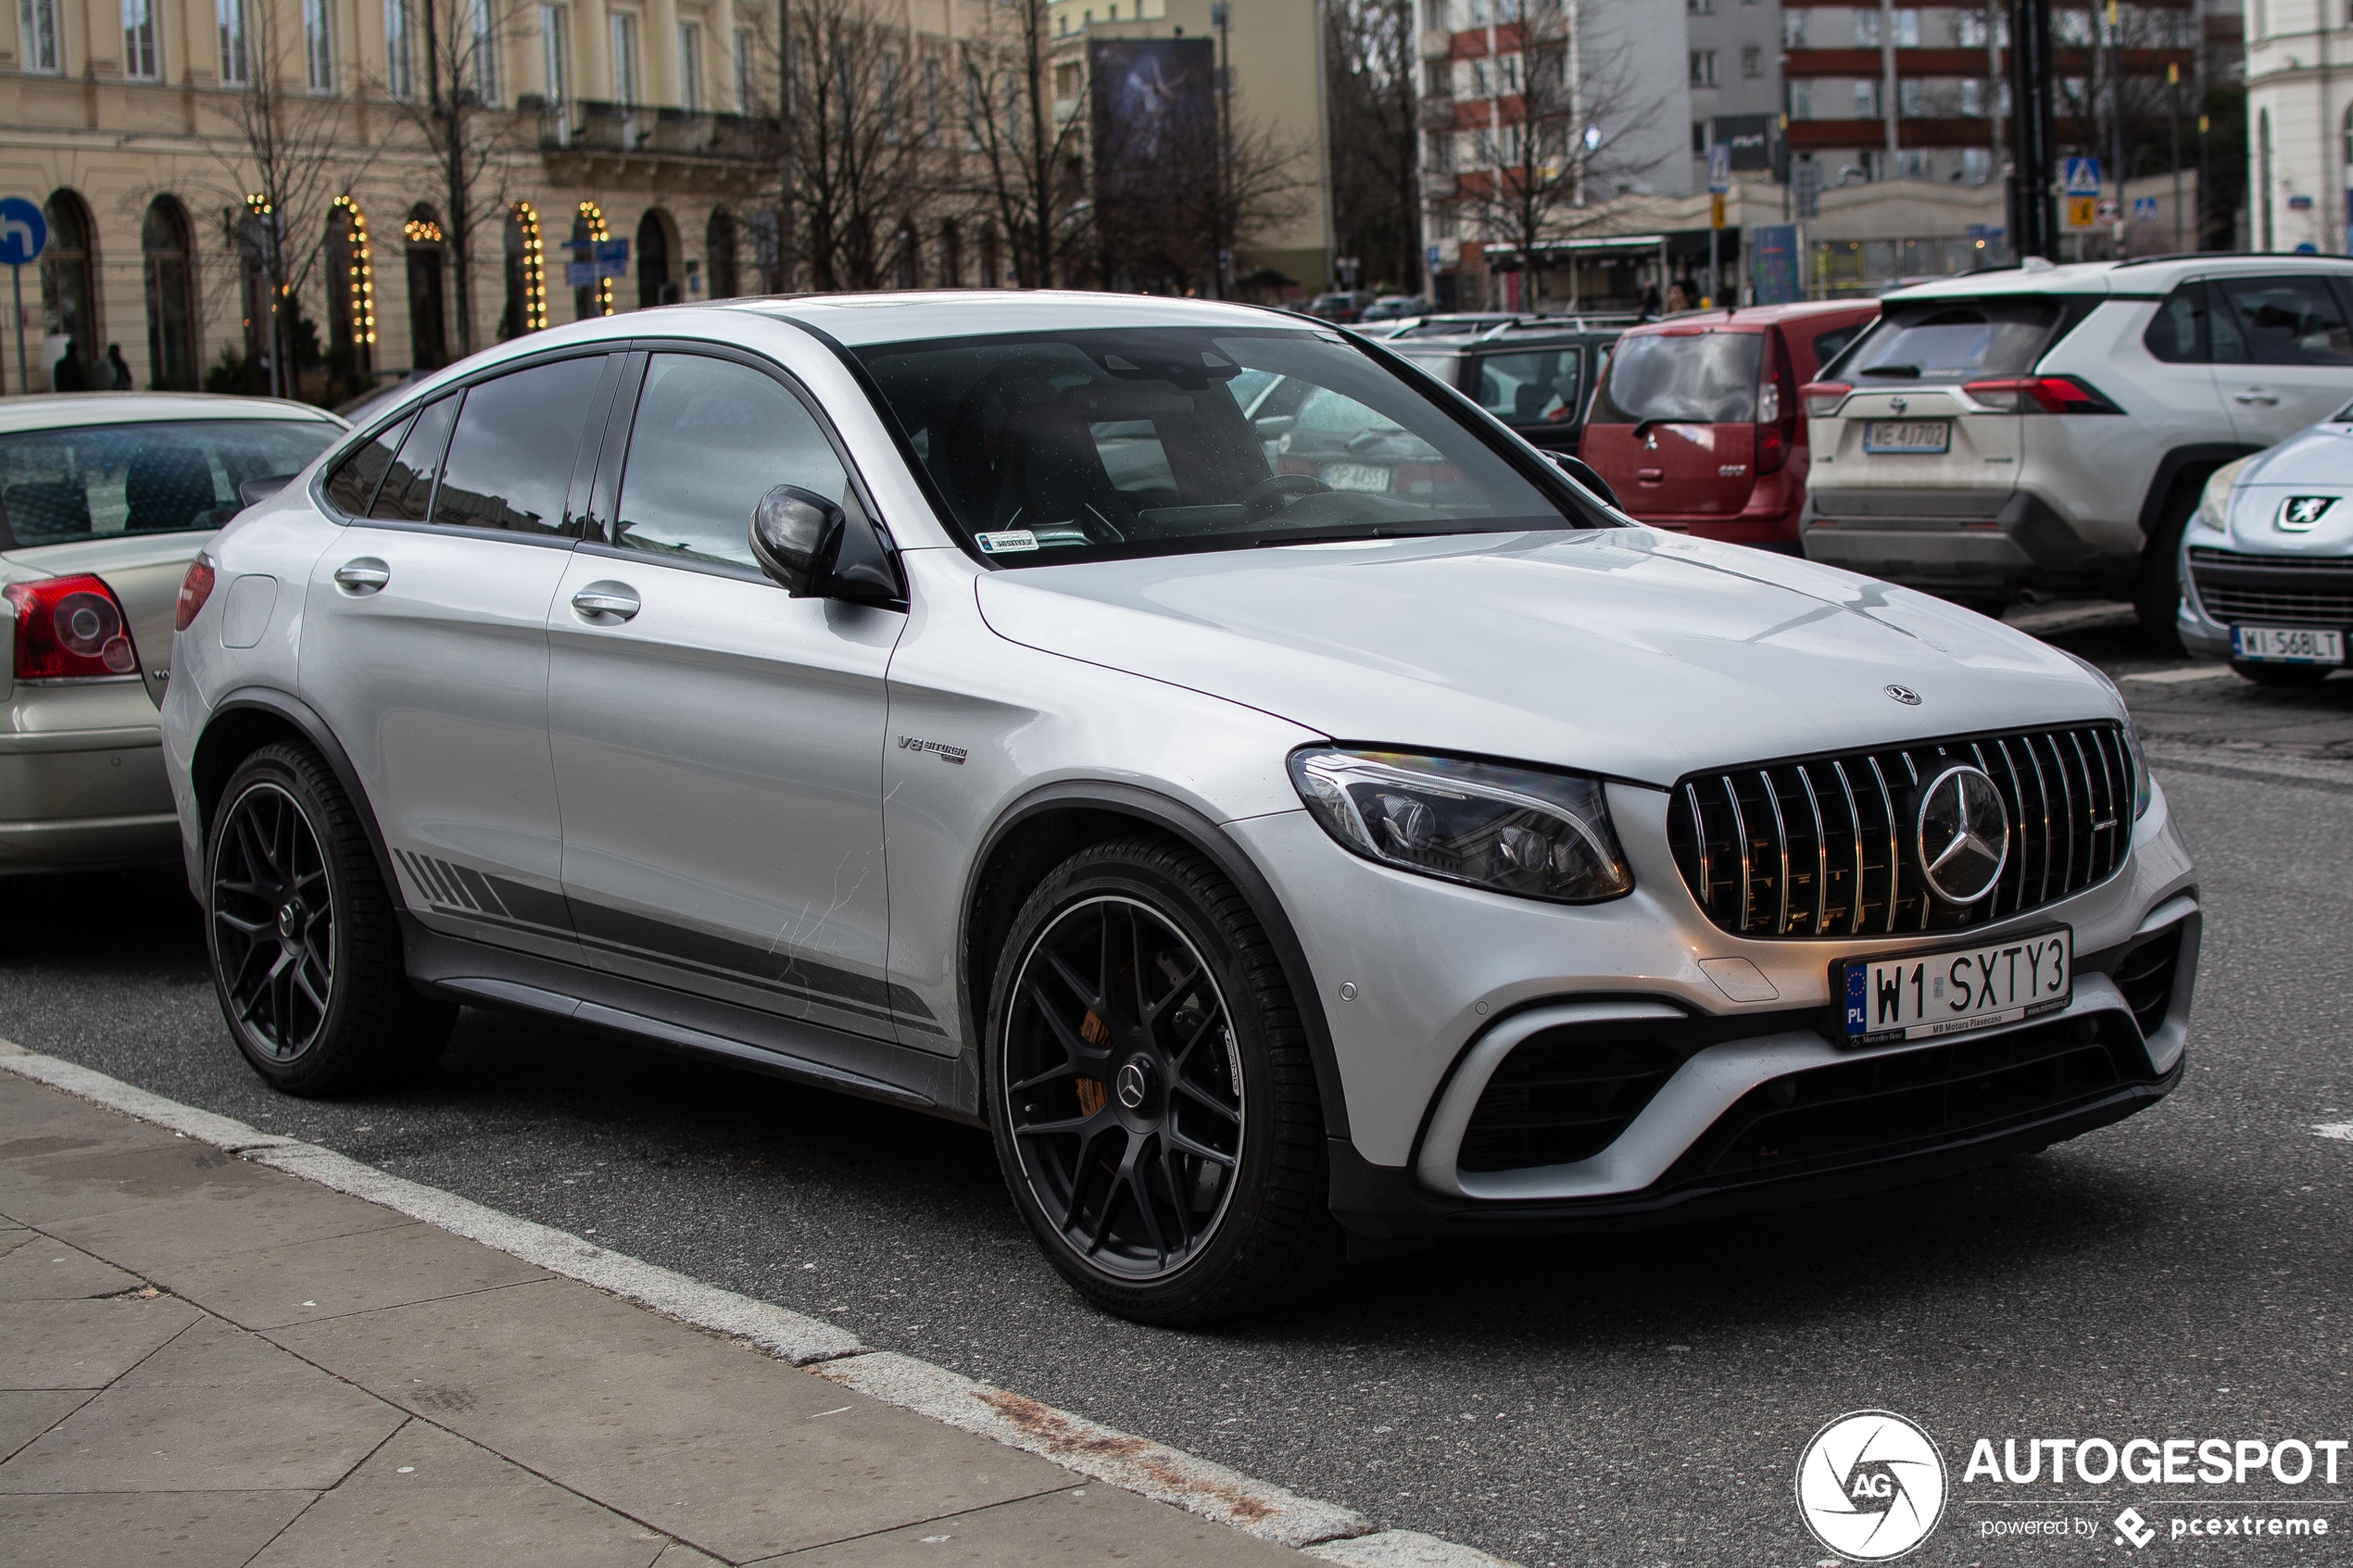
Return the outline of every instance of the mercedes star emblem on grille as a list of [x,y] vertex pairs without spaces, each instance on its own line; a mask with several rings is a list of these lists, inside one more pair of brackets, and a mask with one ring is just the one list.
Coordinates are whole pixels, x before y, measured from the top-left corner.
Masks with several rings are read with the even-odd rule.
[[2303,533],[2312,530],[2331,508],[2336,497],[2301,495],[2289,497],[2283,502],[2276,519],[2276,526],[2280,531]]
[[1909,706],[1919,706],[1922,699],[1919,694],[1907,687],[1898,684],[1888,684],[1884,689],[1887,696],[1900,703]]
[[1963,906],[1973,904],[1993,890],[2006,864],[2010,841],[2007,806],[1990,774],[1966,764],[1948,768],[1931,782],[1921,795],[1917,837],[1920,866],[1930,887],[1949,903]]

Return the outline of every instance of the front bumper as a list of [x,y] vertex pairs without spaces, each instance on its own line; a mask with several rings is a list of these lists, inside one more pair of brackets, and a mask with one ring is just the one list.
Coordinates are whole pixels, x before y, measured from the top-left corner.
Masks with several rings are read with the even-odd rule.
[[[2153,1104],[2179,1079],[2201,925],[2189,859],[2160,793],[2136,826],[2133,855],[2108,882],[1960,938],[1983,941],[2062,922],[2074,928],[2078,980],[2067,1012],[1981,1035],[1852,1051],[1831,1044],[1831,961],[1856,949],[1854,942],[1740,939],[1713,927],[1692,902],[1666,848],[1664,793],[1612,784],[1611,806],[1636,875],[1636,892],[1608,904],[1579,908],[1536,904],[1396,873],[1342,852],[1302,812],[1232,823],[1288,908],[1316,912],[1297,924],[1332,1036],[1349,1133],[1331,1147],[1332,1208],[1360,1236],[1405,1237],[1501,1227],[1563,1229],[1620,1226],[1797,1200],[1809,1193],[1906,1180],[2064,1138]],[[1552,1052],[1606,1049],[1655,1062],[1655,1085],[1603,1146],[1545,1163],[1465,1158],[1466,1146],[1510,1122],[1504,1065],[1530,1042]],[[1921,951],[1956,945],[1946,932],[1912,940]]]

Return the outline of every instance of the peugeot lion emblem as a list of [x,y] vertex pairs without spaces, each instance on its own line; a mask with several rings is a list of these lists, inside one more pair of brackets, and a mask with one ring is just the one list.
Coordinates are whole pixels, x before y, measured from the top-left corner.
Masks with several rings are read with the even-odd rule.
[[1885,694],[1893,699],[1907,706],[1919,706],[1922,700],[1919,695],[1909,688],[1899,684],[1889,684],[1884,687]]
[[1994,889],[2006,864],[2009,840],[2007,809],[1996,785],[1987,773],[1970,765],[1955,765],[1935,777],[1922,793],[1916,834],[1919,863],[1931,890],[1952,904],[1964,906],[1975,903]]
[[2312,531],[2334,504],[2335,496],[2289,496],[2283,503],[2276,519],[2276,526],[2280,531],[2300,533]]

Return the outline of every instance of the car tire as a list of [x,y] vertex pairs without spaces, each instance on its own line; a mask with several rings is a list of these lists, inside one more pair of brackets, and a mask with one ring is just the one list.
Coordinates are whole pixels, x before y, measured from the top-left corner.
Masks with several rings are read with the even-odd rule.
[[2267,687],[2291,689],[2315,686],[2327,680],[2334,667],[2322,666],[2273,664],[2231,661],[2231,670],[2244,680]]
[[2183,651],[2177,622],[2183,591],[2180,571],[2180,553],[2183,531],[2197,504],[2207,476],[2203,473],[2177,480],[2154,529],[2145,542],[2133,596],[2136,620],[2147,642],[2158,651],[2175,655]]
[[273,1087],[298,1097],[327,1097],[385,1085],[423,1072],[441,1055],[457,1009],[417,993],[406,978],[394,904],[352,802],[322,759],[304,746],[276,743],[253,752],[233,771],[214,811],[203,866],[208,962],[232,1037],[251,1068]]
[[1333,1281],[1345,1265],[1345,1239],[1328,1212],[1324,1118],[1297,1005],[1266,935],[1239,893],[1202,856],[1164,839],[1127,838],[1083,849],[1049,873],[1019,909],[997,957],[984,1055],[984,1094],[1001,1169],[1017,1208],[1054,1267],[1089,1302],[1121,1316],[1157,1325],[1196,1324],[1255,1314],[1302,1298]]

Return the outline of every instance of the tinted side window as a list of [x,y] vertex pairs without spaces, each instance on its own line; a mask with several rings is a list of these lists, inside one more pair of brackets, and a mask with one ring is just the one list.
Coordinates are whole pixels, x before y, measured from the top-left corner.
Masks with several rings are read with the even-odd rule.
[[434,523],[550,535],[566,532],[565,507],[584,425],[605,364],[604,356],[589,356],[536,366],[475,384],[466,392],[433,504]]
[[2143,340],[2154,358],[2168,363],[2202,363],[2208,357],[2208,326],[2207,286],[2201,280],[2183,284],[2162,302]]
[[2213,284],[2224,301],[2221,306],[2245,344],[2245,362],[2278,365],[2311,365],[2353,368],[2353,330],[2348,330],[2345,308],[2323,277],[2223,278]]
[[792,484],[840,502],[847,490],[847,475],[816,421],[800,401],[770,377],[743,364],[690,355],[657,354],[650,358],[630,438],[618,505],[616,543],[658,554],[753,567],[748,535],[750,514],[761,496],[777,484]]
[[374,519],[416,522],[425,521],[434,482],[458,406],[459,398],[452,395],[435,402],[417,415],[367,515]]
[[1869,325],[1869,321],[1859,321],[1818,334],[1811,341],[1816,372],[1828,365]]
[[350,516],[366,516],[380,482],[389,468],[410,421],[405,419],[381,432],[337,464],[327,483],[327,493],[333,505]]
[[1481,405],[1508,422],[1522,424],[1573,422],[1579,408],[1580,357],[1574,347],[1535,352],[1489,356],[1479,359],[1477,395]]

